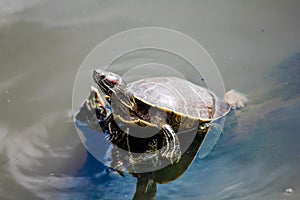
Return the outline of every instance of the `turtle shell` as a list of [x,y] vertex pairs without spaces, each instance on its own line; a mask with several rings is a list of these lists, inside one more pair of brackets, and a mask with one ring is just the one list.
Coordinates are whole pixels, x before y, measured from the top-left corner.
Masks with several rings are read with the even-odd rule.
[[177,114],[186,116],[190,118],[198,119],[202,121],[211,121],[219,118],[227,114],[230,109],[230,105],[217,97],[214,93],[207,89],[194,84],[186,80],[174,77],[156,77],[152,78],[148,78],[136,81],[128,84],[127,90],[133,94],[135,98],[136,98],[148,105],[157,107],[164,110],[176,113]]

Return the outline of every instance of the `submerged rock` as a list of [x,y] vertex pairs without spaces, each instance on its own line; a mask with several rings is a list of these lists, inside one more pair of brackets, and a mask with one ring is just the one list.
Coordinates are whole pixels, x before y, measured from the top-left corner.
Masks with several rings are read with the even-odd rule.
[[232,89],[233,90],[228,91],[225,95],[225,101],[231,105],[232,107],[232,109],[239,109],[245,107],[248,103],[248,99],[246,95],[242,93]]

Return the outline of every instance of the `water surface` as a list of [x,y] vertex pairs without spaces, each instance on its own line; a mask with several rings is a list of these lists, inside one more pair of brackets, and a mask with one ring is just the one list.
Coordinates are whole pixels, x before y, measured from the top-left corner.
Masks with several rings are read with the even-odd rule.
[[[245,109],[231,114],[227,119],[226,126],[220,140],[210,154],[203,159],[197,158],[185,175],[168,184],[158,186],[157,199],[246,199],[281,199],[296,200],[300,199],[300,179],[299,110],[300,106],[299,87],[300,64],[299,58],[300,46],[299,1],[295,0],[281,1],[262,1],[240,2],[232,0],[224,2],[208,1],[193,1],[187,2],[175,1],[154,3],[137,1],[131,4],[120,1],[111,2],[90,0],[86,1],[14,0],[10,1],[0,0],[0,181],[0,199],[131,199],[135,189],[136,179],[128,175],[124,178],[113,173],[107,175],[104,165],[87,153],[80,141],[71,118],[71,98],[75,74],[86,55],[97,44],[113,34],[132,28],[147,26],[158,26],[175,29],[192,37],[204,46],[212,56],[221,71],[226,89],[234,88],[248,94],[250,105]],[[290,188],[294,191],[290,195],[284,191]]]

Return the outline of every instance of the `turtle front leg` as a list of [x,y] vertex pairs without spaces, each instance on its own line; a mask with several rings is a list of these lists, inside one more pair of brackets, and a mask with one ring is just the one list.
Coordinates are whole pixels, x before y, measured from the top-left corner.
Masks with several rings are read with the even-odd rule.
[[107,116],[107,112],[105,106],[106,108],[104,101],[101,96],[98,90],[98,89],[93,86],[91,86],[91,93],[89,98],[92,103],[94,110],[95,108],[97,118],[100,120],[102,120],[106,118]]
[[[179,140],[176,134],[171,126],[167,124],[165,124],[161,126],[161,130],[165,137],[166,142],[166,146],[164,150],[163,151],[162,156],[170,160],[171,164],[175,163],[179,161],[181,157],[181,154]],[[120,120],[121,122],[129,124],[133,124],[144,127],[144,126],[153,127],[157,127],[158,129],[158,126],[152,123],[150,123],[144,120],[140,119],[126,120],[119,115],[115,116],[114,115],[116,121]]]
[[162,154],[163,157],[165,157],[170,160],[170,161],[172,165],[175,160],[175,163],[179,161],[181,157],[181,154],[179,140],[176,134],[170,125],[166,124],[162,126],[163,135],[164,134],[166,138],[166,144],[167,142],[166,148]]

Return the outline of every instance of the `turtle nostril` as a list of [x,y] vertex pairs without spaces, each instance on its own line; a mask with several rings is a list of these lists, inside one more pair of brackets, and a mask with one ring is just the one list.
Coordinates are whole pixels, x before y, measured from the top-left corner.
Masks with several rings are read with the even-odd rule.
[[94,72],[92,73],[97,74],[99,74],[103,71],[99,69],[94,69]]

